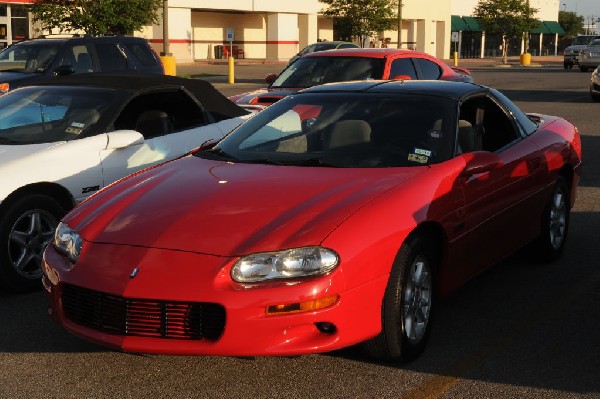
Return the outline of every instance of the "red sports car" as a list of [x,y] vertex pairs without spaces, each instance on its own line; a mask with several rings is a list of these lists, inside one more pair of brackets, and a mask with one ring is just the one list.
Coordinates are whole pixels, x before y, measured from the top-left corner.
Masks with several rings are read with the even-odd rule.
[[468,82],[473,82],[470,72],[466,68],[451,67],[435,57],[425,53],[409,50],[378,48],[347,48],[307,54],[302,57],[282,71],[278,76],[274,74],[267,76],[266,80],[270,85],[264,89],[229,97],[233,101],[243,107],[261,109],[298,90],[326,83],[371,79],[376,80],[385,79],[442,80]]
[[221,355],[294,355],[328,351],[360,343],[366,353],[377,358],[410,360],[421,354],[426,344],[437,300],[486,268],[526,245],[539,260],[556,260],[563,251],[581,169],[581,146],[577,128],[562,118],[545,115],[526,115],[497,90],[469,83],[422,81],[372,81],[320,86],[294,94],[259,113],[213,147],[131,176],[91,197],[62,220],[44,256],[44,285],[51,301],[50,315],[73,334],[122,351],[174,354]]

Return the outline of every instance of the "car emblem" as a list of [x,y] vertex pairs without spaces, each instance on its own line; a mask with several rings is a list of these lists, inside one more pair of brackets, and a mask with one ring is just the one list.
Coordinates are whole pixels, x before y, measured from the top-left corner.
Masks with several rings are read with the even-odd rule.
[[130,279],[132,279],[138,274],[139,270],[138,266],[137,268],[136,266],[132,271],[129,276]]

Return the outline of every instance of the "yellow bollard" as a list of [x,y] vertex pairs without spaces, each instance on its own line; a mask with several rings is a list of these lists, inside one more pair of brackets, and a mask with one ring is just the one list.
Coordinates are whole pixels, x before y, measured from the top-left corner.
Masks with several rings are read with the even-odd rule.
[[162,62],[165,73],[165,75],[169,75],[174,76],[176,75],[176,60],[174,56],[160,56],[161,62]]
[[454,53],[454,66],[458,66],[458,53],[456,50]]
[[228,82],[229,84],[233,84],[234,82],[234,60],[233,56],[230,55],[228,61]]
[[520,64],[524,66],[529,66],[531,61],[531,54],[527,53],[524,53],[520,55]]

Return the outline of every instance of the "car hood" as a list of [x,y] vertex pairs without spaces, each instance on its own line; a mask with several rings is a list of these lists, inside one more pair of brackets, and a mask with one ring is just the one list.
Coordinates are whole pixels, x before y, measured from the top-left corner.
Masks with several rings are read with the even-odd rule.
[[304,88],[264,88],[251,92],[229,97],[229,99],[239,105],[257,105],[268,106],[291,94],[295,93]]
[[354,212],[388,190],[422,172],[426,167],[382,169],[353,169],[233,163],[206,160],[191,155],[129,178],[92,197],[77,208],[65,219],[65,223],[76,230],[86,241],[186,251],[221,256],[238,256],[250,253],[319,244],[338,226]]
[[33,76],[38,76],[38,74],[31,73],[17,72],[0,72],[0,83],[8,83],[15,82],[27,79],[32,77]]

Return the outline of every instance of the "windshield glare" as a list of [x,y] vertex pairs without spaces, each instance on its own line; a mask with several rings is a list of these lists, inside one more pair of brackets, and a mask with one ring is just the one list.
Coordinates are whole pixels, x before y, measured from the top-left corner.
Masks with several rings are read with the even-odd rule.
[[33,144],[72,140],[89,131],[93,128],[103,114],[117,98],[112,90],[94,89],[87,88],[83,90],[75,88],[38,88],[20,89],[0,96],[0,144]]
[[355,80],[382,79],[385,60],[372,58],[330,56],[322,57],[308,57],[299,59],[283,71],[272,84],[270,88],[304,88],[327,83]]
[[455,100],[433,96],[350,93],[308,93],[291,96],[262,111],[227,137],[211,150],[199,152],[198,156],[235,162],[261,163],[283,165],[374,168],[379,167],[419,166],[445,161],[453,155],[456,124],[455,114],[457,107]]
[[60,46],[47,44],[45,45],[18,45],[9,47],[0,53],[0,72],[9,70],[13,72],[22,72],[26,73],[37,72],[43,72],[50,67],[58,52]]

